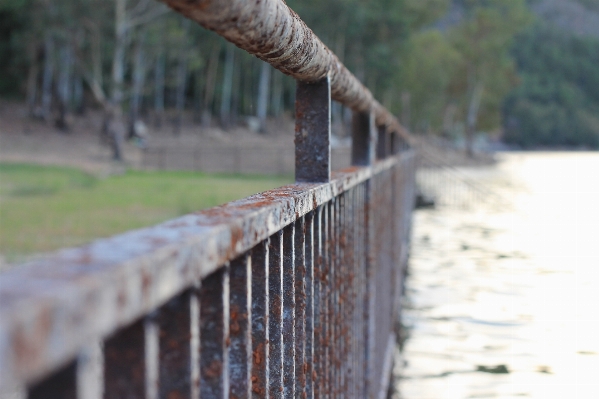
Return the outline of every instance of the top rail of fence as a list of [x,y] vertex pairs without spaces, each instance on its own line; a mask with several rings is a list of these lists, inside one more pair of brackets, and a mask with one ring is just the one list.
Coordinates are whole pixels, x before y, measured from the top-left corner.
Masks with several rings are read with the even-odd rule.
[[192,2],[185,0],[160,0],[179,13],[221,36],[237,46],[271,65],[278,70],[300,81],[307,82],[315,82],[329,75],[331,83],[331,95],[333,99],[357,112],[372,112],[377,126],[386,128],[388,132],[397,134],[405,140],[412,144],[412,136],[390,112],[377,101],[369,90],[348,70],[338,58],[313,32],[283,0],[207,0]]

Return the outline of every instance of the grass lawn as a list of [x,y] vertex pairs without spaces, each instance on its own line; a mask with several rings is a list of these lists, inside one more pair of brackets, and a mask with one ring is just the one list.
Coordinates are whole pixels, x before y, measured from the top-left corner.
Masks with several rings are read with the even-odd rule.
[[0,252],[9,262],[18,260],[25,255],[78,245],[100,237],[105,237],[129,230],[155,224],[190,212],[217,205],[292,182],[290,177],[277,177],[206,174],[195,172],[129,171],[122,175],[98,178],[74,168],[41,166],[26,164],[0,164]]

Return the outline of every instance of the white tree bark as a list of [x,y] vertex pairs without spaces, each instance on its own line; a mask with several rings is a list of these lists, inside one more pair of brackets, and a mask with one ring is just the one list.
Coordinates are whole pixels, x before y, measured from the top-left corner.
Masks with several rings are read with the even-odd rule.
[[270,81],[271,68],[269,64],[264,61],[261,65],[258,91],[257,106],[257,110],[256,115],[260,123],[260,132],[264,133],[266,130],[266,120],[268,108],[268,100]]

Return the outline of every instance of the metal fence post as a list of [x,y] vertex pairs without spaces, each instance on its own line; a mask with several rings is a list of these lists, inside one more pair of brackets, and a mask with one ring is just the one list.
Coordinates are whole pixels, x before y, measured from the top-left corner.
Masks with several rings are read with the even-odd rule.
[[331,150],[330,146],[331,126],[331,101],[330,78],[328,74],[325,78],[313,83],[297,82],[296,98],[295,153],[295,176],[297,182],[329,182],[331,171]]
[[375,124],[375,119],[373,113],[354,113],[352,119],[352,146],[351,161],[352,165],[363,166],[368,166],[373,164],[376,156],[376,149],[377,135]]

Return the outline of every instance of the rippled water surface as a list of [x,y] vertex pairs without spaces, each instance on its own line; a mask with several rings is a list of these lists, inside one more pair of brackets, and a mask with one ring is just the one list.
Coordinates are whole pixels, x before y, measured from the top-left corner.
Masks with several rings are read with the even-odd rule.
[[443,206],[430,210],[420,210],[415,213],[410,266],[403,320],[410,334],[404,346],[404,352],[396,367],[398,397],[405,399],[486,398],[589,399],[599,398],[599,153],[512,153],[502,155],[500,165],[482,170],[465,170],[459,171],[503,197],[503,202],[478,202],[467,207]]

